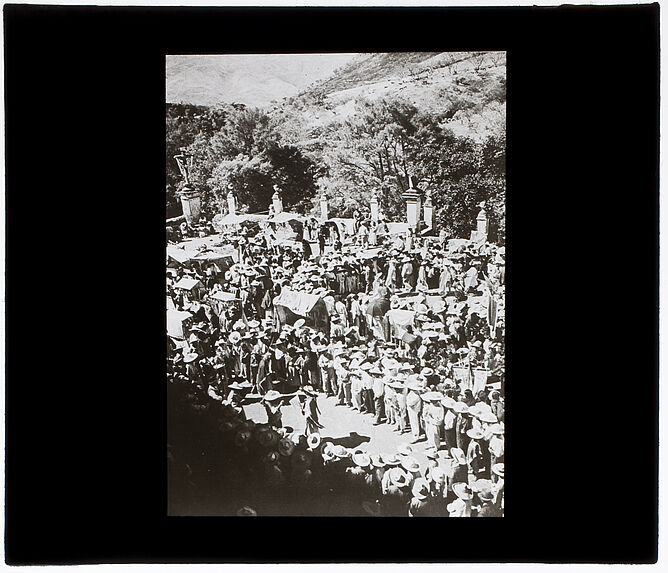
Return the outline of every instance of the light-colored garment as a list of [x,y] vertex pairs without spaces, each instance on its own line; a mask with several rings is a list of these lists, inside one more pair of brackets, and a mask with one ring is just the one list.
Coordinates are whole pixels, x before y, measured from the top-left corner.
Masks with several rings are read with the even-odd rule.
[[471,501],[466,501],[459,498],[455,500],[447,506],[447,510],[449,514],[449,517],[471,517]]

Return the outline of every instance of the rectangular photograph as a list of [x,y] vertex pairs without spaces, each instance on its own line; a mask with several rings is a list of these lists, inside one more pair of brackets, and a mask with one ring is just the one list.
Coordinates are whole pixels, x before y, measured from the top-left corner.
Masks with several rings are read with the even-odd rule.
[[166,312],[168,439],[168,513],[173,516],[503,517],[504,513],[506,60],[505,52],[399,52],[381,53],[168,55],[166,61]]

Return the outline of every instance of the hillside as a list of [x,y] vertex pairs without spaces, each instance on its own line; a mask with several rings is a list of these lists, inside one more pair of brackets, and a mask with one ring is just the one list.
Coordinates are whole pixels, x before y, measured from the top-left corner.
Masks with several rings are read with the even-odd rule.
[[481,142],[488,134],[505,132],[505,106],[506,58],[504,52],[446,53],[406,53],[360,54],[325,79],[312,84],[298,95],[287,99],[274,109],[274,114],[291,114],[300,125],[298,132],[302,135],[345,120],[355,115],[357,108],[356,101],[361,99],[371,101],[383,98],[401,98],[427,111],[444,115],[443,125],[458,135],[465,135]]

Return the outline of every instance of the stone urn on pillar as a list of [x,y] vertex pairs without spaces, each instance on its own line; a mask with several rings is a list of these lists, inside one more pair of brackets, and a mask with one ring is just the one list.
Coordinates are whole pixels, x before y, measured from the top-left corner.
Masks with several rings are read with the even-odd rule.
[[412,179],[409,175],[409,189],[402,194],[402,197],[406,203],[407,222],[412,231],[417,234],[419,230],[420,222],[421,200],[421,191],[418,189],[413,187]]
[[190,177],[192,170],[193,158],[193,154],[188,154],[185,148],[180,148],[181,153],[174,156],[184,180],[184,185],[179,194],[180,199],[182,204],[183,214],[188,225],[198,224],[201,212],[201,195],[191,184]]
[[277,215],[283,212],[283,205],[282,200],[278,186],[274,185],[274,193],[272,197],[272,204],[274,208],[274,214]]

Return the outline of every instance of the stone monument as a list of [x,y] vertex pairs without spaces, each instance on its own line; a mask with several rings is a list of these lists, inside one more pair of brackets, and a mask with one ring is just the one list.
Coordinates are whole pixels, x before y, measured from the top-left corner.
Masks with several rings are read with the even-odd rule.
[[276,185],[274,185],[274,193],[272,197],[272,204],[274,208],[274,214],[277,215],[283,212],[283,205],[279,187]]
[[179,195],[182,204],[183,214],[188,225],[198,224],[201,212],[201,195],[191,184],[190,177],[192,169],[193,155],[187,153],[186,148],[180,148],[180,154],[174,156],[184,180],[184,185]]
[[406,203],[407,221],[411,229],[414,233],[418,232],[420,224],[421,198],[421,191],[418,189],[413,187],[412,178],[413,177],[409,176],[409,189],[404,192],[402,196]]

